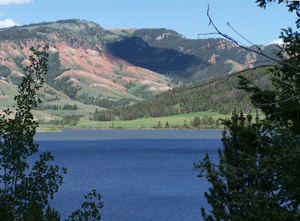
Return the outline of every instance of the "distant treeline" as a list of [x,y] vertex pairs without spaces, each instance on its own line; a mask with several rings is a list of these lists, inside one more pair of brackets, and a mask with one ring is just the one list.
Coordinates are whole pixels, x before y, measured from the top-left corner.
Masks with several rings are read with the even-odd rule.
[[114,108],[129,104],[132,102],[137,102],[137,100],[130,98],[123,98],[119,100],[112,100],[107,98],[103,98],[99,97],[89,96],[89,94],[85,92],[82,93],[82,94],[76,97],[76,101],[77,100],[87,105],[93,105],[109,109],[110,108]]
[[50,110],[48,109],[53,110],[76,110],[78,109],[76,104],[72,105],[68,104],[66,104],[62,106],[58,105],[54,105],[46,104],[47,105],[40,104],[39,106],[34,109],[39,110]]
[[205,115],[202,119],[199,117],[195,117],[189,122],[188,122],[185,120],[184,119],[183,125],[169,125],[171,124],[167,121],[164,125],[159,120],[157,126],[152,126],[152,128],[158,129],[163,128],[168,129],[166,128],[185,129],[191,129],[200,128],[215,129],[220,128],[221,122],[220,124],[220,120],[214,120],[211,116],[209,117]]
[[[70,19],[66,20],[60,20],[56,22],[46,22],[21,26],[17,26],[4,29],[0,31],[0,41],[10,40],[14,42],[22,48],[21,44],[27,45],[28,40],[42,41],[53,45],[55,41],[52,36],[49,36],[49,34],[54,34],[63,39],[71,46],[80,46],[84,48],[93,48],[96,50],[98,49],[93,47],[100,43],[98,42],[104,43],[106,40],[105,36],[110,36],[117,35],[107,30],[104,30],[101,26],[93,22],[89,22],[83,20],[75,19]],[[70,27],[74,26],[74,24],[78,26],[86,26],[77,32],[70,31]],[[56,23],[63,24],[62,27],[51,25]],[[94,24],[93,28],[90,25],[90,23]]]
[[[59,125],[63,127],[64,126],[73,126],[77,125],[81,117],[83,117],[83,115],[66,115],[68,116],[64,116],[62,120],[52,120],[47,124]],[[44,123],[46,122],[41,122]]]
[[[159,117],[210,110],[222,114],[228,114],[236,107],[245,111],[253,110],[253,106],[251,103],[247,92],[236,88],[239,80],[235,75],[229,79],[223,78],[223,80],[217,81],[217,77],[208,80],[195,83],[191,85],[187,85],[164,92],[149,99],[132,105],[123,106],[104,111],[100,111],[96,110],[93,117],[94,120],[103,121],[115,120],[117,116],[121,120],[130,120],[147,117]],[[245,76],[254,84],[261,88],[268,89],[272,87],[267,75],[265,70],[248,71],[242,75]],[[202,86],[204,83],[215,81],[216,82]]]

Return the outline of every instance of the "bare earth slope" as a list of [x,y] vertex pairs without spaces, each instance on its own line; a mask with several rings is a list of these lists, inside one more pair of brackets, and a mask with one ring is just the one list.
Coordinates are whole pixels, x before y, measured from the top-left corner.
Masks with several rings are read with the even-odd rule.
[[[16,85],[20,83],[20,77],[23,77],[22,71],[23,67],[30,64],[28,58],[30,54],[30,47],[33,46],[42,50],[42,46],[46,44],[50,45],[49,70],[45,85],[41,90],[40,95],[44,100],[43,104],[44,108],[47,104],[49,108],[42,111],[46,113],[63,116],[56,110],[50,110],[55,103],[62,107],[67,104],[77,105],[83,114],[94,112],[96,108],[103,109],[101,105],[101,100],[105,99],[109,102],[116,102],[122,99],[127,99],[127,103],[132,102],[136,102],[158,93],[171,89],[168,85],[169,78],[149,70],[135,66],[106,52],[104,41],[111,39],[120,37],[124,32],[117,33],[106,31],[96,24],[77,20],[73,20],[69,22],[56,23],[48,23],[23,27],[0,30],[0,107],[3,108],[14,105],[13,98],[17,91]],[[93,101],[99,99],[99,103]],[[85,105],[92,104],[88,107]]]

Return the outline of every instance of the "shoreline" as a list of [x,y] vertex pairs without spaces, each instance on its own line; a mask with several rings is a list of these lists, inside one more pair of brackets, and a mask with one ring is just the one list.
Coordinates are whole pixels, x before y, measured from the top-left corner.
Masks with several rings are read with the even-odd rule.
[[110,130],[88,129],[78,129],[63,129],[60,133],[56,132],[55,133],[49,132],[48,133],[42,132],[37,132],[35,135],[35,140],[100,140],[133,139],[222,139],[222,130],[211,130],[207,129],[203,130],[174,130],[170,129],[150,130],[138,130],[134,129],[128,130]]
[[[223,130],[225,129],[209,128],[172,128],[137,128],[139,129],[133,128],[109,128],[111,129],[103,128],[86,128],[82,127],[70,128],[42,128],[38,127],[36,131],[37,133],[50,132],[62,132],[62,130],[69,130],[67,129],[76,130],[97,130],[107,130],[105,131],[112,130],[118,130],[116,131],[125,130],[150,130],[148,131],[157,130],[194,130],[192,131],[201,130],[213,130],[220,131],[218,130]],[[47,130],[48,129],[50,130]],[[56,130],[53,130],[54,129]]]

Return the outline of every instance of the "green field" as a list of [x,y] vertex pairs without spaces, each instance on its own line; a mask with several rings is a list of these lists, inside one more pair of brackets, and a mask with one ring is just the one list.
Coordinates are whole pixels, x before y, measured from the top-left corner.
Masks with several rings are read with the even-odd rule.
[[[232,114],[224,115],[215,112],[207,111],[205,112],[200,112],[185,114],[176,115],[164,117],[150,118],[146,118],[127,121],[122,121],[118,120],[112,121],[93,121],[88,119],[88,117],[81,118],[78,124],[74,126],[65,125],[64,128],[75,128],[98,129],[109,129],[113,128],[122,129],[150,129],[157,126],[160,120],[162,127],[165,127],[165,125],[168,121],[170,128],[182,128],[186,119],[188,128],[190,126],[190,122],[195,118],[193,117],[198,117],[202,118],[207,115],[208,117],[212,116],[215,121],[218,119],[223,119],[230,118]],[[57,126],[49,125],[41,125],[41,129],[46,131],[51,130],[57,130],[58,128]],[[217,126],[202,125],[198,128],[203,129],[213,129]],[[255,118],[255,110],[251,113]],[[263,117],[262,113],[259,113],[260,118],[264,118]],[[222,129],[221,125],[218,129]]]

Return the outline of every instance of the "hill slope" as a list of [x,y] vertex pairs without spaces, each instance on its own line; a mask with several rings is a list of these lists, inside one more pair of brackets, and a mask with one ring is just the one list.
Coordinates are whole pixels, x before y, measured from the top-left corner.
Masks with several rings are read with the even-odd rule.
[[30,47],[33,46],[41,51],[41,46],[47,44],[50,46],[49,71],[45,79],[45,86],[40,94],[44,101],[43,106],[39,108],[44,110],[47,106],[51,113],[62,115],[53,109],[53,105],[59,100],[60,107],[74,102],[83,109],[86,104],[95,105],[93,111],[97,106],[104,107],[116,106],[139,101],[169,89],[168,83],[169,79],[164,76],[149,70],[135,66],[106,52],[105,47],[105,43],[116,39],[120,39],[123,35],[130,35],[126,32],[116,33],[102,29],[99,25],[89,22],[77,20],[67,20],[54,23],[44,23],[6,29],[0,31],[0,77],[2,82],[10,86],[0,88],[1,97],[0,104],[3,108],[14,104],[13,98],[15,93],[12,92],[16,90],[15,85],[20,83],[22,75],[22,68],[29,64]]
[[[237,88],[239,80],[236,75],[229,78],[230,74],[220,80],[219,76],[211,78],[209,80],[197,82],[193,84],[187,85],[170,90],[157,95],[147,100],[125,107],[124,106],[117,108],[104,111],[97,111],[94,115],[94,120],[107,121],[119,119],[122,120],[131,120],[150,117],[158,117],[182,114],[207,111],[216,112],[220,114],[229,114],[235,107],[246,112],[254,110],[254,106],[251,104],[248,93]],[[243,74],[249,81],[260,88],[268,89],[273,87],[270,80],[269,80],[266,69],[261,70],[248,71]]]
[[[177,81],[193,82],[213,76],[221,75],[246,68],[255,66],[257,62],[262,62],[262,58],[239,48],[223,39],[209,39],[189,40],[172,30],[162,29],[104,29],[96,23],[72,19],[53,22],[47,22],[16,27],[0,30],[0,108],[14,105],[13,97],[16,92],[16,85],[20,83],[23,67],[29,64],[30,46],[40,49],[45,44],[50,45],[49,70],[44,87],[38,95],[45,101],[38,109],[49,115],[62,117],[68,114],[88,114],[94,112],[96,108],[100,110],[138,102],[171,89],[170,82],[173,77]],[[261,47],[264,52],[270,55],[275,46]],[[215,93],[215,91],[210,91],[206,93]],[[211,101],[207,100],[209,106]]]
[[[117,56],[132,63],[141,66],[168,76],[175,77],[186,82],[190,82],[196,80],[200,80],[214,76],[221,75],[232,72],[259,65],[266,60],[264,57],[247,51],[240,48],[236,45],[228,41],[219,38],[215,39],[211,38],[207,39],[188,39],[172,30],[162,29],[139,29],[134,32],[132,36],[118,42],[114,42],[109,45],[109,49]],[[273,57],[273,52],[276,48],[273,44],[266,46],[260,46],[262,52]],[[253,46],[249,48],[255,49]],[[128,45],[131,45],[130,50]]]

